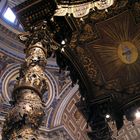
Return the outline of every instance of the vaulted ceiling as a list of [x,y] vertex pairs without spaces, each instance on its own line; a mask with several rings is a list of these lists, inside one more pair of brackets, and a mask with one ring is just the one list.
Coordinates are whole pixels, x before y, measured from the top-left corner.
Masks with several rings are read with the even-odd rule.
[[8,5],[12,8],[26,1],[27,0],[8,0]]

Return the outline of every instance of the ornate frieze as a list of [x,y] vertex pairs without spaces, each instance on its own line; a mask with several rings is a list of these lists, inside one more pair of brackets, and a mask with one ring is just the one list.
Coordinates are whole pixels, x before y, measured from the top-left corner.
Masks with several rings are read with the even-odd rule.
[[104,10],[108,8],[114,4],[114,0],[103,0],[105,1],[98,0],[100,1],[92,2],[94,1],[90,2],[81,3],[83,2],[80,3],[82,4],[73,4],[69,5],[64,3],[65,4],[62,4],[58,5],[58,9],[56,11],[55,16],[65,16],[67,14],[74,14],[72,15],[76,18],[80,18],[87,15],[90,11],[91,9],[95,10],[96,7],[99,10]]

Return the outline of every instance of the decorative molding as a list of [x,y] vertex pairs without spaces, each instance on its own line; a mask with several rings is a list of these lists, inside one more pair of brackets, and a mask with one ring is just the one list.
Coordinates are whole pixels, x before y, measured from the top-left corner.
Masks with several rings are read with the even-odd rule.
[[55,14],[53,15],[56,16],[65,16],[67,14],[74,14],[72,15],[76,18],[80,18],[85,16],[89,13],[91,9],[95,10],[96,7],[99,10],[105,10],[114,4],[114,0],[103,0],[105,1],[98,0],[100,1],[93,2],[89,2],[80,4],[70,5],[58,5],[58,9],[57,9]]

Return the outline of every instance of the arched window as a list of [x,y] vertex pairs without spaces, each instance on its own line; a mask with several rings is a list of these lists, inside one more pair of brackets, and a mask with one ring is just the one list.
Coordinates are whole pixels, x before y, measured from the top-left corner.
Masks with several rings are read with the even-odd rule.
[[5,19],[12,23],[15,23],[16,19],[16,16],[13,12],[9,6],[4,13],[3,16]]
[[9,6],[6,6],[2,13],[1,14],[1,19],[6,23],[11,26],[11,27],[21,31],[23,31],[23,27],[22,26],[18,20],[16,16],[12,10]]

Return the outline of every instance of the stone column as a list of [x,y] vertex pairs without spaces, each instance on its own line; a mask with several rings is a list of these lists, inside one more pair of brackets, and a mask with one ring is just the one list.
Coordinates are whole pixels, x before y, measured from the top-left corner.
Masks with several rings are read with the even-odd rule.
[[21,37],[21,39],[25,42],[26,46],[25,53],[26,53],[26,57],[25,61],[22,65],[19,73],[19,77],[17,78],[17,82],[14,88],[12,95],[13,100],[12,104],[13,108],[11,109],[9,113],[6,117],[5,123],[3,128],[2,139],[3,140],[38,140],[37,133],[36,133],[42,121],[41,121],[44,115],[44,107],[43,103],[41,99],[43,94],[47,88],[47,83],[48,81],[45,75],[45,71],[47,52],[47,48],[49,44],[49,39],[48,41],[45,35],[46,35],[46,29],[43,24],[43,26],[35,27],[33,31],[27,35]]

